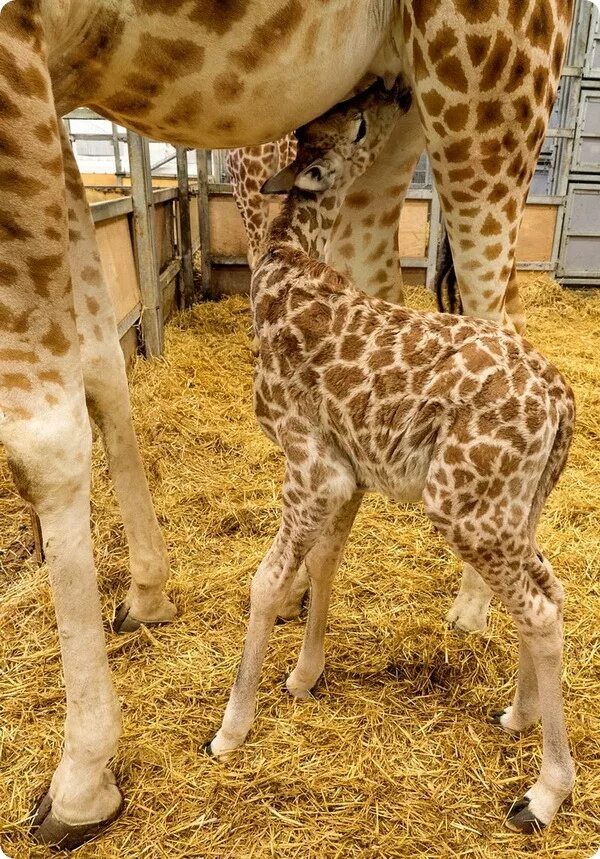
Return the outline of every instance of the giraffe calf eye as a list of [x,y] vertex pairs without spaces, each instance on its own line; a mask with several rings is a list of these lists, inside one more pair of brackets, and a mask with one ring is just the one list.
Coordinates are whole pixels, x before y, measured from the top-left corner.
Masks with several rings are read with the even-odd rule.
[[354,142],[358,143],[363,140],[367,133],[367,123],[365,118],[363,117],[361,120],[358,130],[357,135]]

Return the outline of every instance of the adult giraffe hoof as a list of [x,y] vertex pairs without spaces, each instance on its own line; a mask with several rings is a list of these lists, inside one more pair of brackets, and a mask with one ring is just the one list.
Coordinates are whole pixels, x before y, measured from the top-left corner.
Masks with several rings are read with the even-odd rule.
[[526,796],[515,802],[510,808],[506,822],[506,826],[513,831],[525,834],[534,834],[539,832],[545,828],[545,824],[537,818],[535,814],[529,809],[530,799]]
[[120,604],[117,608],[111,625],[113,633],[120,634],[124,634],[136,631],[142,626],[153,627],[157,627],[165,625],[171,622],[176,614],[176,608],[167,600],[168,606],[164,612],[164,617],[154,620],[139,619],[132,614],[129,606],[125,603]]
[[121,794],[121,801],[116,811],[107,820],[81,825],[70,825],[60,820],[54,813],[52,809],[52,800],[47,793],[39,803],[36,810],[32,816],[31,833],[34,840],[39,843],[69,851],[74,850],[97,836],[112,824],[122,813],[124,806],[124,800]]

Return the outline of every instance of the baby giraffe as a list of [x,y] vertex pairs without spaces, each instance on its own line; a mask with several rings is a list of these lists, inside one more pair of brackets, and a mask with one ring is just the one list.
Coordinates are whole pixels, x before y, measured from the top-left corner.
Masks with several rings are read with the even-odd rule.
[[290,694],[305,699],[323,672],[325,630],[333,578],[364,492],[373,489],[401,502],[423,500],[426,513],[460,559],[476,568],[512,615],[518,630],[520,663],[513,705],[493,715],[492,721],[513,734],[525,731],[542,716],[543,759],[538,781],[512,806],[507,823],[514,830],[530,832],[549,824],[574,784],[574,768],[568,745],[561,688],[563,589],[536,544],[536,529],[543,506],[565,465],[574,427],[574,394],[556,368],[519,336],[488,321],[405,309],[365,295],[319,259],[347,189],[376,157],[398,117],[410,104],[410,94],[397,83],[390,92],[378,84],[298,131],[299,152],[293,164],[266,184],[265,191],[290,191],[281,213],[271,227],[265,252],[252,279],[252,305],[258,358],[254,382],[256,416],[266,435],[281,446],[287,460],[280,530],[252,580],[249,626],[242,659],[221,726],[207,751],[221,757],[242,744],[253,722],[259,677],[269,635],[301,564],[305,561],[311,585],[308,619],[298,663],[286,682]]

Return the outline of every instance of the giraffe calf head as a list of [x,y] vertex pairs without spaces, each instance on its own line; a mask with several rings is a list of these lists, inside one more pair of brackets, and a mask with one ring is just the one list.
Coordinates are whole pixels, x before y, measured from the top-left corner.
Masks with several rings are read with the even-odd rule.
[[334,187],[342,191],[349,187],[373,163],[383,147],[399,117],[409,110],[412,102],[411,92],[399,77],[389,91],[380,80],[359,95],[336,106],[319,118],[297,130],[298,150],[295,161],[263,184],[262,194],[288,193],[294,187],[313,193],[327,191]]

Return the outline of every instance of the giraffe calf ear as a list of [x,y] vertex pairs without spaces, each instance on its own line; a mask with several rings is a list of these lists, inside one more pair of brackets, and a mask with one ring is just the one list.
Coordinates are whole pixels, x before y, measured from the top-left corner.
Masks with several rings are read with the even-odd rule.
[[306,191],[317,192],[328,190],[333,186],[336,176],[334,167],[332,163],[324,159],[319,159],[314,161],[300,173],[295,180],[295,186]]
[[293,165],[289,165],[278,173],[267,180],[262,187],[260,192],[264,195],[271,195],[289,193],[293,187],[295,182],[297,173]]

